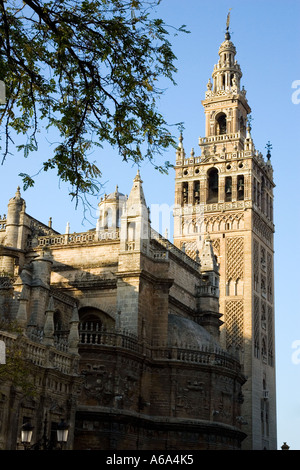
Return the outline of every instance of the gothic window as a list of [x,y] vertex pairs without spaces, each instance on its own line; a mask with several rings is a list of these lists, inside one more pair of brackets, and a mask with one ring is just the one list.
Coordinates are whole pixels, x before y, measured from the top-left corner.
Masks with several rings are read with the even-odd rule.
[[257,182],[257,205],[260,209],[261,201],[261,193],[260,184],[261,183]]
[[268,332],[268,363],[271,367],[272,366],[274,365],[273,352],[274,348],[273,347],[273,311],[271,307],[269,305],[268,307]]
[[266,341],[264,337],[262,339],[262,357],[265,358],[267,357],[267,350]]
[[61,315],[59,311],[55,311],[54,314],[53,318],[54,324],[54,330],[57,331],[61,331],[62,329],[62,324]]
[[208,171],[207,176],[208,174],[208,193],[207,202],[209,203],[218,202],[218,170],[215,168],[213,168]]
[[256,180],[254,177],[253,182],[253,200],[256,205],[257,202],[257,193]]
[[268,401],[262,399],[261,402],[261,431],[263,436],[268,437],[269,435],[269,405]]
[[117,211],[117,226],[118,228],[122,225],[121,224],[122,208],[118,208]]
[[261,320],[261,325],[263,330],[266,330],[266,308],[265,303],[262,303],[262,307]]
[[112,211],[109,207],[105,212],[104,217],[104,228],[106,229],[111,227],[112,225]]
[[244,175],[239,175],[237,179],[237,199],[239,200],[243,200],[244,198]]
[[270,220],[273,221],[273,202],[271,198],[270,201]]
[[261,188],[261,209],[265,214],[266,210],[266,193],[265,182],[264,177],[262,177]]
[[226,134],[227,130],[227,122],[225,113],[220,113],[216,118],[216,134],[219,135]]
[[225,201],[228,202],[232,200],[232,177],[230,176],[225,178]]
[[266,271],[266,251],[264,247],[261,247],[261,269],[264,271]]
[[115,322],[108,314],[99,309],[95,307],[82,307],[79,311],[79,317],[80,321],[79,326],[79,335],[81,344],[101,344],[105,338],[104,333],[109,331],[114,328]]
[[265,278],[263,275],[261,278],[261,294],[263,298],[266,298],[266,283]]

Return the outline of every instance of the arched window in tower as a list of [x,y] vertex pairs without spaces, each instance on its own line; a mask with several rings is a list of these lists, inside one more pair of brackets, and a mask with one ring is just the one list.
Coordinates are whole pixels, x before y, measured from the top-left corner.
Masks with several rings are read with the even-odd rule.
[[246,129],[246,127],[245,122],[243,117],[241,115],[240,120],[240,129],[243,133]]
[[232,87],[234,85],[234,81],[235,75],[236,74],[232,73],[230,75],[230,86]]
[[54,313],[53,319],[54,323],[54,328],[55,332],[60,332],[62,329],[62,323],[61,314],[57,309]]
[[105,212],[104,217],[104,228],[107,229],[111,227],[112,227],[112,211],[109,207]]
[[220,113],[216,118],[216,135],[221,135],[226,134],[227,130],[227,122],[225,113]]
[[265,181],[264,177],[262,177],[261,184],[261,209],[265,214],[266,204],[266,188]]
[[225,202],[228,202],[232,200],[232,177],[230,176],[225,178]]
[[184,182],[182,186],[182,200],[183,204],[188,204],[188,183],[186,182]]
[[123,212],[122,207],[118,207],[120,208],[117,208],[117,228],[120,228],[121,224],[121,220],[122,214]]
[[244,200],[244,175],[239,175],[237,178],[237,199],[240,200]]
[[211,203],[218,202],[218,192],[219,194],[218,187],[218,170],[215,168],[213,168],[208,171],[207,176],[208,174],[208,186],[207,203]]
[[265,358],[267,357],[267,353],[266,340],[264,336],[262,339],[262,357]]
[[225,90],[225,74],[223,74],[222,77],[222,89]]
[[195,181],[194,184],[194,204],[199,204],[200,202],[200,181]]

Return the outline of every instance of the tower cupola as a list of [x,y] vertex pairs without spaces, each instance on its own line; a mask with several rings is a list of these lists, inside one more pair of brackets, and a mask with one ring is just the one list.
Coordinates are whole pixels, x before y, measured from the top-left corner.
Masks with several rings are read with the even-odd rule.
[[246,130],[248,116],[251,111],[246,98],[246,90],[241,85],[242,71],[236,59],[236,48],[231,40],[231,36],[229,30],[229,13],[227,20],[227,26],[224,40],[221,44],[218,51],[219,59],[215,65],[213,70],[212,77],[208,82],[204,100],[202,102],[205,110],[206,122],[205,137],[199,139],[199,144],[202,149],[203,154],[206,155],[212,151],[215,154],[236,150],[243,150],[246,137]]
[[225,39],[220,46],[219,51],[219,58],[218,62],[214,67],[212,76],[213,80],[213,87],[209,80],[208,87],[208,91],[214,94],[239,93],[240,91],[240,82],[242,75],[241,69],[235,57],[236,55],[236,48],[231,40],[231,36],[229,31],[230,15],[229,11],[227,18],[227,24],[225,36]]
[[235,57],[236,55],[236,49],[233,43],[225,37],[225,41],[221,45],[219,49],[219,62],[215,65],[212,76],[213,80],[213,89],[214,93],[223,92],[227,92],[238,93],[240,89],[240,82],[242,75],[240,67]]

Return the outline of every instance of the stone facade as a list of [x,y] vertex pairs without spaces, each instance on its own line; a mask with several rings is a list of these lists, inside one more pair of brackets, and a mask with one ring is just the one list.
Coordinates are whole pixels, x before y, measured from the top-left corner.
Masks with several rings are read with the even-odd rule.
[[[0,337],[7,345],[14,344],[21,348],[27,385],[32,382],[35,394],[21,382],[16,385],[16,376],[8,374],[1,384],[1,412],[0,443],[2,449],[22,448],[20,432],[23,423],[30,420],[34,427],[34,440],[38,442],[44,434],[52,436],[60,420],[64,419],[70,426],[68,449],[99,449],[163,450],[170,449],[239,449],[245,437],[241,416],[242,388],[245,382],[238,356],[221,348],[219,337],[221,321],[219,311],[219,268],[215,260],[210,240],[206,239],[198,261],[192,259],[151,228],[140,175],[136,175],[128,199],[117,190],[99,203],[99,222],[94,230],[76,234],[60,234],[29,216],[19,190],[9,202],[7,216],[2,217],[1,234],[1,326]],[[17,329],[9,333],[12,323]]]
[[220,268],[220,311],[222,315],[221,344],[227,350],[238,349],[248,381],[244,388],[245,397],[242,414],[247,423],[244,428],[248,436],[243,445],[245,449],[276,449],[276,400],[275,377],[274,311],[273,216],[273,174],[269,148],[266,160],[255,148],[251,133],[250,109],[246,96],[246,91],[240,84],[242,73],[235,57],[236,51],[228,30],[219,50],[219,60],[212,73],[213,84],[209,79],[203,103],[206,121],[204,138],[199,138],[201,153],[198,157],[193,149],[190,156],[186,156],[181,135],[176,157],[174,228],[174,244],[195,259],[205,237],[208,233]]

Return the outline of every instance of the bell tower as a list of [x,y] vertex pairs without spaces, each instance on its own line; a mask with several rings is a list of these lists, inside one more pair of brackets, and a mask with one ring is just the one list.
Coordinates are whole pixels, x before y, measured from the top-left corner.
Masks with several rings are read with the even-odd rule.
[[236,59],[236,49],[231,40],[228,14],[225,38],[219,49],[219,59],[207,84],[203,105],[205,114],[205,136],[199,138],[200,156],[192,149],[190,155],[186,155],[181,134],[176,155],[175,176],[174,244],[194,258],[201,252],[204,240],[209,235],[219,266],[220,309],[222,323],[220,340],[224,348],[239,354],[247,381],[243,388],[244,399],[241,420],[243,427],[248,436],[244,443],[244,449],[276,449],[276,400],[275,377],[274,313],[273,214],[273,171],[271,163],[271,146],[268,142],[266,158],[255,148],[251,134],[251,110],[246,97],[246,90],[241,85],[242,71]]

